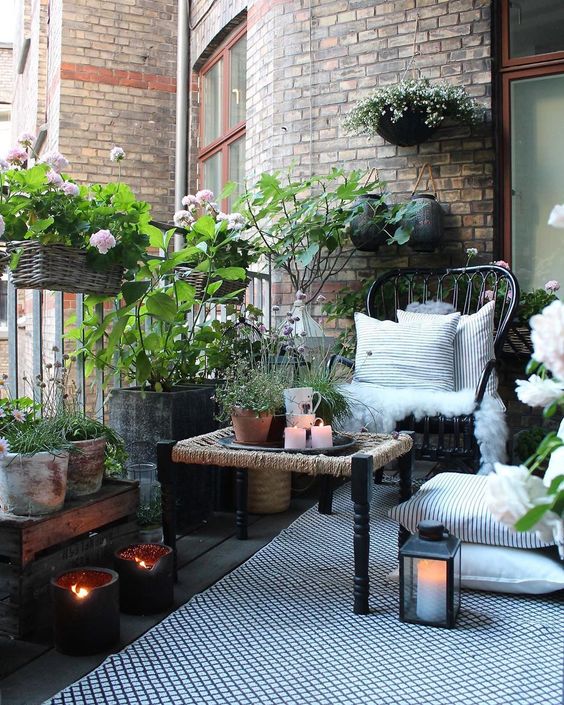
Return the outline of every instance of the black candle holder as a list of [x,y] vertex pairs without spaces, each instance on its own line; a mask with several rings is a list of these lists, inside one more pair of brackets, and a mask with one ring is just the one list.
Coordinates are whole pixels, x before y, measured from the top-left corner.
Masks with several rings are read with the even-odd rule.
[[123,612],[129,614],[152,614],[164,611],[171,607],[173,603],[174,576],[173,572],[174,566],[173,552],[170,547],[160,544],[134,544],[118,550],[115,554],[115,566],[120,578],[120,607]]
[[103,568],[84,567],[62,573],[51,580],[51,587],[54,615],[54,637],[56,650],[63,654],[81,656],[94,654],[105,651],[112,647],[120,638],[119,594],[119,576],[115,571]]

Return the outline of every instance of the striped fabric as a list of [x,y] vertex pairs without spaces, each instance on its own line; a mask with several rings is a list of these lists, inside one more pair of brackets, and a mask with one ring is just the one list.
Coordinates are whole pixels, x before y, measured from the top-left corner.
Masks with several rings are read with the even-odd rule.
[[380,321],[360,313],[355,313],[355,320],[357,339],[354,381],[365,382],[385,387],[431,389],[438,391],[454,391],[454,339],[460,317],[459,313],[442,316],[418,316],[417,320],[407,323],[397,323],[390,321]]
[[438,475],[423,485],[411,499],[390,509],[389,515],[412,533],[416,533],[418,523],[423,520],[432,520],[439,521],[454,535],[466,542],[517,548],[541,548],[552,544],[542,542],[533,532],[517,532],[496,520],[488,510],[483,499],[488,476],[444,472]]
[[[488,361],[494,358],[494,326],[495,300],[484,305],[476,314],[461,316],[454,342],[454,387],[456,391],[469,388],[473,390],[477,388],[481,375]],[[439,319],[444,317],[440,314],[429,314],[398,310],[397,314],[399,323],[412,323],[425,318]],[[494,370],[491,375],[486,388],[486,393],[499,399],[497,392],[498,380]]]

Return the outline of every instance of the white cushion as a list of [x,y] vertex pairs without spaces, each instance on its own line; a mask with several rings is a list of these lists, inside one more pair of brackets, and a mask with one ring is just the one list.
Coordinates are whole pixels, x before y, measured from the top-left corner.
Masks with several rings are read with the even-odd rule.
[[360,313],[355,313],[357,343],[354,380],[358,382],[366,382],[385,387],[429,389],[440,391],[454,391],[454,339],[460,315],[459,313],[442,316],[421,315],[416,321],[402,324],[389,321],[380,321]]
[[412,533],[416,533],[419,522],[426,519],[440,521],[453,534],[465,542],[520,548],[540,548],[554,544],[542,542],[534,532],[518,532],[496,520],[488,510],[483,499],[487,476],[445,472],[439,474],[423,485],[411,499],[390,509],[389,515]]
[[[491,301],[478,310],[475,314],[461,316],[454,341],[454,387],[456,391],[469,388],[476,390],[484,369],[489,360],[494,359],[494,325],[495,301]],[[397,310],[398,323],[412,323],[425,318],[437,319],[444,318],[442,314]],[[496,397],[498,382],[496,373],[493,371],[488,381],[486,393]]]
[[[514,594],[541,594],[553,592],[564,588],[564,567],[555,553],[544,550],[533,550],[503,547],[469,543],[463,543],[461,549],[461,584],[462,588]],[[396,582],[399,578],[399,570],[397,569],[387,577]]]

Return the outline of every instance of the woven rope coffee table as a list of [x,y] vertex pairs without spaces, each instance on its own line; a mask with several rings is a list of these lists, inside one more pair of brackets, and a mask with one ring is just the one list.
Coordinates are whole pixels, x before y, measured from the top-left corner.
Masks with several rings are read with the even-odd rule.
[[351,497],[354,504],[354,613],[368,615],[369,589],[368,567],[370,531],[370,505],[374,480],[374,472],[393,460],[398,459],[400,480],[400,501],[405,501],[411,494],[411,478],[413,459],[413,440],[408,433],[385,435],[364,433],[350,435],[354,445],[330,455],[319,455],[229,448],[219,442],[233,435],[231,427],[178,442],[159,442],[158,447],[158,475],[161,486],[163,509],[163,531],[165,543],[173,548],[176,556],[176,483],[183,464],[234,468],[236,475],[236,535],[238,539],[246,539],[248,535],[247,494],[247,470],[299,472],[320,477],[321,490],[319,502],[319,513],[331,514],[333,478],[351,477]]

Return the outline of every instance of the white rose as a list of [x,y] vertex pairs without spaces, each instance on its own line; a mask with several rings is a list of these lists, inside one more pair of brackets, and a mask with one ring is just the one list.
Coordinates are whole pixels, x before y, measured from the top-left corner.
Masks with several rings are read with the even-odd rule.
[[561,446],[551,453],[548,466],[543,478],[543,482],[546,487],[549,487],[553,480],[558,476],[563,476],[558,490],[564,490],[564,446]]
[[557,299],[543,309],[542,313],[532,316],[530,320],[531,330],[531,337],[534,349],[533,358],[539,362],[543,362],[556,378],[564,380],[564,303]]
[[495,463],[495,472],[488,476],[484,497],[487,506],[495,518],[508,526],[512,526],[528,511],[539,503],[542,498],[546,498],[546,491],[541,479],[530,475],[528,469],[524,466],[511,466]]
[[544,407],[549,405],[561,397],[564,393],[564,382],[556,381],[552,379],[544,379],[537,375],[531,375],[528,380],[517,380],[516,385],[516,394],[520,401],[533,407]]
[[555,205],[550,213],[548,221],[548,225],[552,226],[556,228],[564,228],[564,204],[560,205]]

